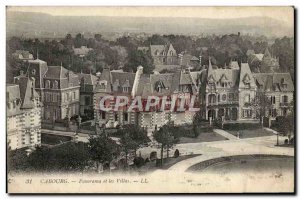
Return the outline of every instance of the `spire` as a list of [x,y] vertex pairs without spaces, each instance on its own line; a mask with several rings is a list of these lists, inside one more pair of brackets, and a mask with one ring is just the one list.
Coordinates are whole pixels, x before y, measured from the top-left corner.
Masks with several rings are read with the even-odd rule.
[[211,74],[212,75],[213,70],[211,62],[211,57],[209,57],[209,61],[208,72],[208,76],[207,74],[208,78]]
[[38,50],[37,48],[37,61],[39,59],[39,55]]

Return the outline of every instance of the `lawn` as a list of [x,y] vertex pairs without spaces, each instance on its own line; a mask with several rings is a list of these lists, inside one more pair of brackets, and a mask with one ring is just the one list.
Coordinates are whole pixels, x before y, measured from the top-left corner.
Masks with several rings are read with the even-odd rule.
[[244,138],[260,137],[264,136],[268,136],[275,135],[272,132],[261,128],[256,128],[254,129],[248,129],[232,130],[225,130],[229,133],[235,136],[237,136],[239,131],[239,138],[243,139]]
[[200,133],[200,134],[197,138],[187,137],[181,137],[179,143],[191,143],[208,142],[219,141],[223,140],[227,140],[228,139],[214,132],[202,132],[204,133]]
[[65,142],[67,142],[71,140],[71,137],[58,135],[46,134],[42,133],[41,136],[41,140],[42,144],[54,145],[59,144]]

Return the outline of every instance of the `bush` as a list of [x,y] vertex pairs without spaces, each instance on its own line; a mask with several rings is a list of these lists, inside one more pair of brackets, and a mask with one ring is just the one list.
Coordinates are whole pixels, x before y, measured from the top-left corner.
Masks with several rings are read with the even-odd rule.
[[150,154],[150,161],[153,161],[157,159],[157,152],[156,151],[152,151]]
[[289,143],[287,138],[286,140],[285,138],[284,143],[284,144],[288,144]]
[[150,162],[149,158],[146,158],[145,160],[145,164],[146,163]]
[[134,161],[134,165],[135,165],[139,168],[145,164],[145,160],[141,157],[136,157],[135,159],[134,157],[133,163]]
[[178,149],[176,149],[174,153],[174,158],[180,157],[179,156],[180,154]]

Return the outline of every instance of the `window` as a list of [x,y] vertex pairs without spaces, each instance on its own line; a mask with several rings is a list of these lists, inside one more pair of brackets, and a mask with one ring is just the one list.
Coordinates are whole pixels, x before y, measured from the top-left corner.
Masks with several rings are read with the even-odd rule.
[[173,51],[170,51],[170,55],[173,56]]
[[100,89],[105,89],[105,83],[101,83],[100,85]]
[[232,101],[233,101],[234,97],[234,94],[233,93],[229,93],[229,100]]
[[164,52],[163,50],[163,56],[167,55],[166,54],[165,50]]
[[69,93],[66,93],[66,101],[69,101]]
[[164,58],[162,60],[164,64],[166,62],[166,58]]
[[282,95],[282,102],[284,103],[288,103],[288,96],[284,95],[283,97]]
[[53,85],[53,89],[58,89],[58,82],[59,81],[55,80]]
[[127,122],[128,120],[128,113],[127,112],[123,114],[124,120],[125,121]]
[[250,95],[248,93],[246,96],[245,94],[244,101],[246,103],[250,103]]
[[90,97],[89,96],[85,96],[85,105],[90,105]]
[[123,87],[123,92],[129,92],[129,87]]
[[50,88],[50,80],[46,80],[45,84],[45,88]]
[[222,97],[222,101],[225,101],[226,99],[226,94],[223,94]]
[[275,104],[276,102],[276,101],[275,98],[276,100],[275,96],[271,96],[271,104]]
[[246,118],[251,118],[252,114],[252,110],[250,109],[244,109],[243,112],[243,117]]
[[57,94],[55,93],[53,93],[53,102],[57,102]]
[[76,100],[76,92],[73,92],[73,100]]
[[106,112],[102,111],[101,112],[101,117],[102,119],[106,119]]
[[36,74],[36,70],[34,69],[31,71],[32,75],[35,75]]
[[117,121],[118,121],[118,114],[116,112],[114,115],[114,120]]

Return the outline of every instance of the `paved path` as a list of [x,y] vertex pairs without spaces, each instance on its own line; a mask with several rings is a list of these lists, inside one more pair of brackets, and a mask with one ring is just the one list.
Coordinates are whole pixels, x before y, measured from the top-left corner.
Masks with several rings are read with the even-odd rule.
[[[179,162],[168,169],[171,171],[185,171],[191,166],[206,160],[229,156],[242,155],[264,154],[267,155],[279,155],[294,156],[294,148],[282,147],[275,147],[276,140],[276,136],[266,136],[264,137],[260,137],[234,140],[230,140],[222,142],[218,141],[218,142],[203,143],[203,146],[205,146],[202,151],[202,155]],[[281,143],[286,138],[280,137]],[[214,148],[216,150],[206,150],[210,148]]]
[[219,129],[213,129],[214,132],[230,140],[235,140],[240,139],[235,136],[223,130]]

